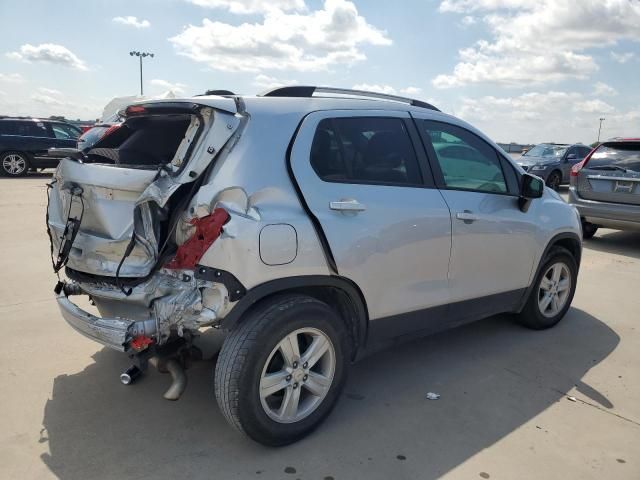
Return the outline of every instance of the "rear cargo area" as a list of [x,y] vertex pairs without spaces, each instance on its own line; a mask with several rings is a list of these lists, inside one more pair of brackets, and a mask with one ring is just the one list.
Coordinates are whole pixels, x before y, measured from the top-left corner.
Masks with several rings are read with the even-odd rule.
[[64,264],[73,271],[100,277],[140,278],[149,274],[157,262],[160,244],[165,238],[173,202],[169,201],[169,196],[181,191],[180,174],[200,135],[208,124],[201,114],[192,110],[188,113],[146,114],[129,118],[123,123],[112,127],[86,154],[83,160],[67,158],[60,162],[49,191],[48,224],[53,250],[54,264]]

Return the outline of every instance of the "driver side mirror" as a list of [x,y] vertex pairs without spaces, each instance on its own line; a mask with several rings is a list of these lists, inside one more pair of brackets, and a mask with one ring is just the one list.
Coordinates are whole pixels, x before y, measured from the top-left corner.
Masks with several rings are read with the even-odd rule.
[[575,153],[571,153],[567,155],[566,159],[569,160],[573,160],[577,159],[577,155]]
[[544,181],[540,178],[531,174],[525,173],[522,177],[520,192],[520,196],[526,199],[533,199],[542,197],[544,189]]
[[527,212],[532,199],[534,199],[542,197],[544,190],[544,181],[540,178],[530,174],[526,173],[522,176],[520,190],[520,195],[518,202],[519,207],[522,212]]

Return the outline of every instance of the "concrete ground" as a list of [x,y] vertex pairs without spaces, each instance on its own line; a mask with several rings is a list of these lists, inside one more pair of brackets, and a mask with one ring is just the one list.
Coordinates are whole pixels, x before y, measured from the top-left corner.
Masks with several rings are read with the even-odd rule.
[[[265,448],[240,436],[225,423],[212,394],[212,361],[203,361],[189,371],[189,386],[182,400],[172,403],[162,399],[169,377],[152,371],[137,384],[126,388],[117,379],[128,359],[79,336],[61,319],[51,293],[56,278],[51,271],[44,219],[46,175],[17,180],[0,179],[0,230],[2,277],[0,284],[0,319],[4,341],[0,354],[0,479],[188,478],[193,479],[511,479],[640,479],[640,235],[603,230],[586,243],[579,284],[572,308],[558,327],[544,332],[528,331],[499,316],[378,354],[352,367],[345,393],[331,416],[312,436],[294,445],[278,449]],[[437,402],[425,399],[429,391],[442,394]]]

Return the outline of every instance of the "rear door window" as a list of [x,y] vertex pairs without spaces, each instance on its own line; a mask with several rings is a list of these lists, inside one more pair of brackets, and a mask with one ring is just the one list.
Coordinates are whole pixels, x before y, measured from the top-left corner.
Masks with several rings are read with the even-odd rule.
[[600,170],[625,171],[629,173],[640,173],[640,142],[633,142],[625,143],[622,142],[613,144],[603,144],[597,149],[588,161],[586,168]]
[[15,121],[6,121],[2,122],[2,133],[8,135],[36,137],[49,137],[49,135],[46,126],[43,122],[38,122],[27,120],[21,121],[20,119]]
[[392,185],[422,185],[422,179],[416,154],[404,121],[400,118],[370,117],[356,117],[352,118],[336,118],[324,119],[319,123],[315,133],[311,149],[310,159],[313,169],[321,179],[328,182],[381,184]]
[[63,124],[53,123],[51,126],[55,138],[65,140],[74,140],[78,138],[79,132],[71,126]]

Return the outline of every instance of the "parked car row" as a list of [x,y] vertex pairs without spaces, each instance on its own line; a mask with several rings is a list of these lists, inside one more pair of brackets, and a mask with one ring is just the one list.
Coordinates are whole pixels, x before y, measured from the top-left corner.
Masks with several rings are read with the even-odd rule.
[[41,168],[54,168],[58,165],[59,159],[48,157],[48,148],[76,148],[78,138],[82,133],[79,127],[60,121],[27,117],[12,117],[0,116],[0,155],[1,173],[6,176],[17,177],[26,175],[29,170]]
[[585,158],[591,150],[591,148],[582,144],[567,144],[543,143],[535,146],[524,153],[517,161],[518,165],[524,170],[540,177],[545,181],[546,185],[557,191],[561,184],[568,184],[569,182],[571,168]]

